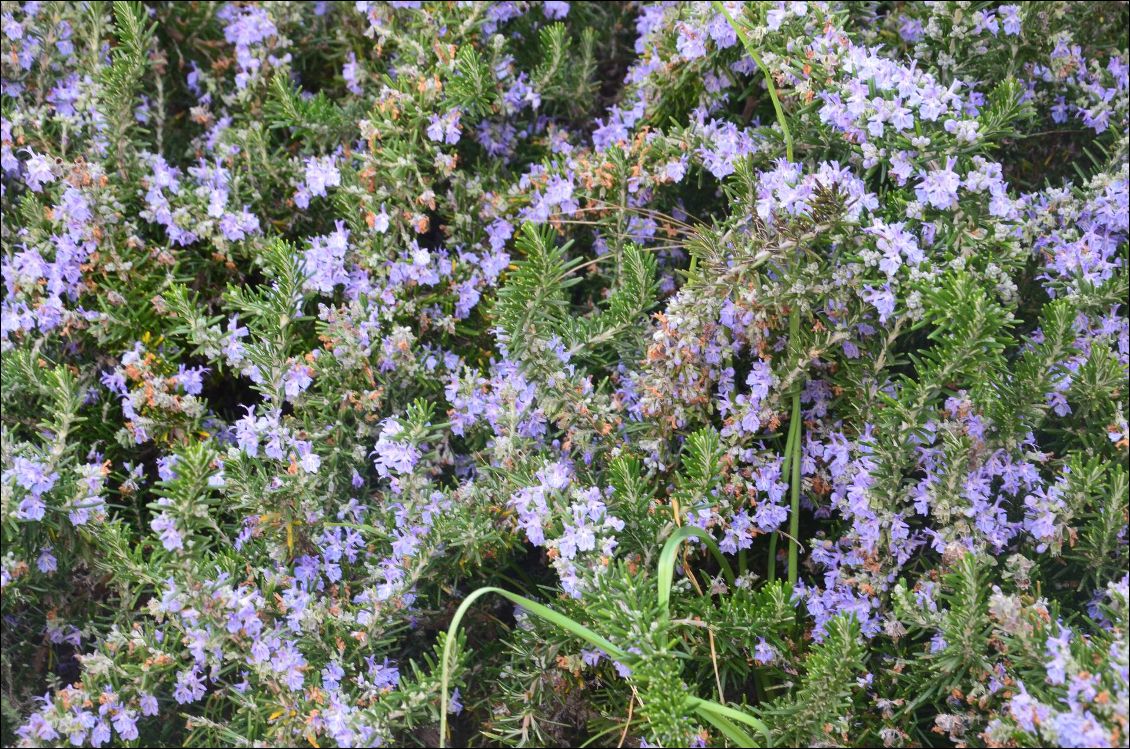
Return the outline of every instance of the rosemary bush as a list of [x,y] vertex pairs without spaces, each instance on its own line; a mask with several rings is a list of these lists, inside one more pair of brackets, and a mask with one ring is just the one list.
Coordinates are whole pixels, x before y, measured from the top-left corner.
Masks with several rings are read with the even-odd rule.
[[2,9],[2,501],[2,744],[28,746],[749,746],[1128,746],[1128,163],[1128,5],[1123,2],[622,2],[364,2],[20,2]]

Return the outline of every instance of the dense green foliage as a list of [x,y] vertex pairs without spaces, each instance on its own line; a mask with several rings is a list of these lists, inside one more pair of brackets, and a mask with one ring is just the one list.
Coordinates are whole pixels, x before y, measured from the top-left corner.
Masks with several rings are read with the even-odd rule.
[[17,2],[2,8],[0,172],[2,311],[0,743],[30,746],[432,746],[1127,746],[1128,566],[1128,4],[1121,2],[747,2],[522,2]]

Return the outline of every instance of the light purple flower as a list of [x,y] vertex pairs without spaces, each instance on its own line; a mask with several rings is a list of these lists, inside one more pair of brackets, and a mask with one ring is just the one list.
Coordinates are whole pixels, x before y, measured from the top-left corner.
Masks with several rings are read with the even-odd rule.
[[182,704],[194,702],[200,699],[204,696],[206,689],[197,669],[194,665],[193,668],[180,671],[177,675],[173,695],[178,704]]
[[774,662],[777,658],[777,653],[775,648],[766,641],[763,637],[759,637],[758,642],[754,649],[754,661],[760,665],[768,665]]
[[158,714],[159,710],[158,702],[155,696],[151,694],[142,694],[139,699],[140,710],[143,716],[154,716]]
[[429,124],[426,130],[428,136],[431,140],[453,145],[459,142],[461,136],[459,125],[461,113],[458,109],[454,109],[442,115],[434,114],[430,116]]
[[123,741],[132,741],[137,739],[139,735],[136,725],[136,715],[134,711],[125,709],[119,709],[114,715],[112,719],[113,726]]
[[333,156],[324,157],[310,157],[306,159],[305,176],[305,186],[311,196],[327,196],[326,188],[340,186],[341,182],[341,176]]
[[57,569],[57,560],[49,548],[44,548],[40,553],[37,562],[37,567],[39,571],[45,574],[49,574],[54,573]]
[[387,477],[396,474],[406,474],[411,473],[421,456],[420,450],[413,444],[398,440],[397,436],[402,433],[403,427],[398,420],[389,418],[385,422],[373,453],[377,456],[374,464],[380,476]]
[[945,169],[937,169],[921,174],[921,180],[916,189],[917,197],[925,203],[939,209],[948,209],[957,203],[958,197],[958,189],[961,184],[961,178],[952,170],[956,161],[956,157],[948,157]]
[[176,521],[168,512],[162,512],[151,520],[150,524],[152,529],[157,532],[165,549],[169,551],[173,551],[183,549],[183,538],[181,532],[178,530]]
[[52,170],[52,162],[47,156],[33,153],[25,165],[27,170],[25,180],[28,188],[35,192],[40,192],[44,184],[54,182],[56,178]]

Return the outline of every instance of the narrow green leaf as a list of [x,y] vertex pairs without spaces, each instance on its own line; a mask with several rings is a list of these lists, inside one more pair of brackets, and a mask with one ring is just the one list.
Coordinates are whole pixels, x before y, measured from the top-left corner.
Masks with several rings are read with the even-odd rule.
[[660,553],[658,565],[658,602],[665,616],[669,616],[669,605],[677,553],[682,542],[692,537],[701,538],[719,563],[727,583],[732,586],[735,578],[731,567],[712,537],[702,529],[692,526],[682,526],[669,537]]
[[478,599],[489,593],[497,594],[524,608],[531,613],[577,636],[592,646],[602,650],[614,659],[621,660],[629,658],[628,654],[595,632],[572,619],[526,597],[495,587],[482,587],[471,593],[458,608],[450,623],[445,642],[441,667],[440,748],[445,746],[447,727],[447,708],[449,697],[450,672],[453,647],[460,623],[472,604]]

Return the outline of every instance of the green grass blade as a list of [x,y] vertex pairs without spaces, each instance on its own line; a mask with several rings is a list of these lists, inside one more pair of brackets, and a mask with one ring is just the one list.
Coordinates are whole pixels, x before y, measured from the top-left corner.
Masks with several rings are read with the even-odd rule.
[[729,721],[727,718],[700,707],[695,713],[715,727],[733,743],[741,747],[755,747],[756,743],[752,737]]
[[728,23],[735,32],[747,53],[759,68],[764,76],[766,87],[773,105],[778,124],[782,130],[786,148],[786,160],[793,163],[793,141],[786,117],[777,92],[773,76],[762,60],[756,48],[746,34],[744,28],[736,22],[723,3],[718,0],[712,0],[712,4],[717,11],[724,15]]
[[727,706],[720,703],[702,699],[690,695],[687,699],[689,705],[700,714],[705,711],[748,726],[756,730],[767,737],[770,735],[767,726],[759,719],[739,710]]
[[[784,458],[781,475],[788,477],[792,475],[791,465],[794,457],[796,444],[799,440],[799,420],[793,419],[790,424],[786,439]],[[779,531],[774,531],[770,537],[767,578],[768,582],[776,582],[776,554],[778,543]]]
[[801,469],[801,434],[802,430],[801,415],[800,392],[798,388],[792,395],[792,420],[790,431],[796,430],[790,449],[791,471],[790,485],[791,495],[789,523],[790,534],[788,552],[788,583],[791,588],[795,588],[798,579],[799,567],[798,557],[799,543],[799,525]]
[[727,583],[732,586],[735,580],[733,570],[712,537],[702,529],[692,526],[681,526],[667,540],[660,554],[658,565],[658,603],[665,615],[669,615],[669,605],[677,553],[682,542],[691,537],[697,537],[703,540],[720,565]]
[[490,593],[497,594],[524,608],[530,613],[543,619],[573,634],[617,660],[624,660],[628,658],[628,654],[595,632],[581,624],[543,605],[523,596],[495,587],[483,587],[472,592],[460,605],[450,623],[444,645],[441,668],[440,747],[445,747],[447,727],[447,709],[449,697],[450,674],[452,653],[460,623],[472,604],[479,598]]

